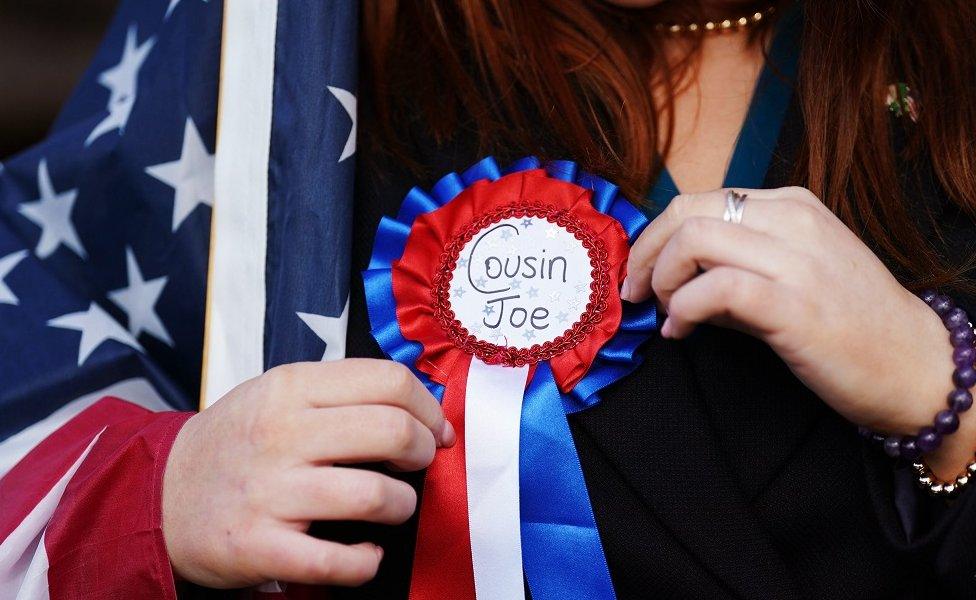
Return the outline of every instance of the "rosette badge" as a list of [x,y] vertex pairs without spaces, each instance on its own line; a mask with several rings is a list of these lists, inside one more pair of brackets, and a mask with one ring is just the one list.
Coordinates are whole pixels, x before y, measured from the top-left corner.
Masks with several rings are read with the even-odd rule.
[[635,352],[656,324],[653,305],[622,305],[618,292],[631,242],[647,223],[645,216],[617,193],[616,187],[563,161],[542,166],[535,158],[522,159],[504,172],[488,157],[461,174],[447,174],[427,193],[414,187],[408,194],[396,218],[381,221],[369,269],[363,274],[373,334],[388,356],[409,366],[441,400],[446,415],[458,430],[458,444],[439,451],[425,478],[410,598],[524,598],[523,571],[535,599],[573,597],[610,598],[615,597],[566,415],[599,403],[598,391],[634,370],[640,360]]

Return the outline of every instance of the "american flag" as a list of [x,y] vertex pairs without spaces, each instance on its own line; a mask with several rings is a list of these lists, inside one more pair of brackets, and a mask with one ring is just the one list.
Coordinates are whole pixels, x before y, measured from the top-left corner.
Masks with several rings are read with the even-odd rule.
[[153,504],[162,470],[151,451],[173,437],[188,413],[159,415],[158,411],[187,411],[212,402],[236,384],[280,363],[343,357],[348,304],[350,223],[356,142],[356,66],[358,8],[353,0],[208,0],[132,0],[121,5],[94,60],[45,141],[0,165],[0,598],[173,598],[171,575],[160,566],[159,508]]

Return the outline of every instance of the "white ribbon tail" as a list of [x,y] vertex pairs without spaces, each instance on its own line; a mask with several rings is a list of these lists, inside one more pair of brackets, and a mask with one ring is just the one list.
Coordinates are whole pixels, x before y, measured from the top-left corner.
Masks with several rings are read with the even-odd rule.
[[516,368],[486,364],[472,357],[467,379],[465,406],[465,460],[469,522],[476,597],[483,600],[524,600],[519,501],[519,439],[521,408],[529,367]]

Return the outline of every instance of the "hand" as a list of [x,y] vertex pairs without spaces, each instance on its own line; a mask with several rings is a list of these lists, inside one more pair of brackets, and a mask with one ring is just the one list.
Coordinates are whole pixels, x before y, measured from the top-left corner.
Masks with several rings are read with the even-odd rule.
[[451,425],[444,418],[439,405],[408,369],[394,362],[352,359],[328,363],[300,363],[280,366],[235,388],[210,408],[188,419],[173,445],[163,480],[163,532],[174,571],[182,578],[212,588],[240,587],[273,580],[318,584],[359,585],[374,577],[382,557],[382,549],[370,543],[346,545],[310,537],[306,532],[312,520],[356,520],[390,524],[404,523],[415,510],[417,497],[410,485],[379,473],[336,465],[384,461],[398,470],[420,470],[433,460],[436,446],[451,446],[457,438]]
[[[662,215],[649,225],[632,248],[621,296],[634,303],[655,296],[668,313],[661,331],[664,337],[683,338],[699,323],[711,323],[743,331],[764,340],[808,387],[850,421],[881,431],[902,434],[915,433],[945,406],[946,395],[951,389],[951,347],[940,318],[913,294],[903,288],[877,257],[807,189],[793,187],[768,190],[736,190],[747,195],[741,224],[724,223],[725,190],[676,197]],[[963,430],[945,440],[960,446],[939,450],[952,455],[950,471],[966,463],[976,445],[976,432]]]

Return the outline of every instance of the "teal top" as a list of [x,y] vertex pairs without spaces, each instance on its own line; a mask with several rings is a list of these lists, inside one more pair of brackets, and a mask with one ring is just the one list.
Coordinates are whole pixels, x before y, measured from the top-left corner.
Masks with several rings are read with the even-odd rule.
[[[769,51],[768,59],[756,84],[747,114],[737,140],[722,187],[739,188],[761,188],[765,178],[793,92],[799,54],[802,19],[799,9],[791,8],[783,17],[779,24]],[[655,184],[647,196],[650,201],[649,215],[653,217],[663,211],[674,196],[681,193],[666,168],[661,171]]]

